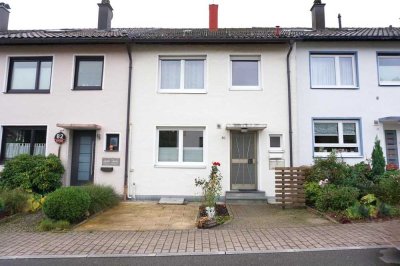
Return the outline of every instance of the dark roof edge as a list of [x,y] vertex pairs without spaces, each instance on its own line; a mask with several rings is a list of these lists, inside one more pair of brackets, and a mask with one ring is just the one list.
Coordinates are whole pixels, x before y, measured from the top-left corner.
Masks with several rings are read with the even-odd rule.
[[18,39],[14,38],[8,39],[0,39],[0,45],[16,45],[14,44],[23,45],[48,44],[126,44],[132,41],[128,38],[52,38],[41,39],[29,38],[31,39],[22,38]]

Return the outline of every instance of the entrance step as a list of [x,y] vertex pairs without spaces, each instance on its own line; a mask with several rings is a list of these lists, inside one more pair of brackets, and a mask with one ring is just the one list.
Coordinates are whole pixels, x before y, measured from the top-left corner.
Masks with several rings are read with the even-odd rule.
[[226,193],[225,198],[227,203],[239,203],[246,202],[250,203],[261,202],[267,203],[267,198],[265,194],[265,191],[226,191]]

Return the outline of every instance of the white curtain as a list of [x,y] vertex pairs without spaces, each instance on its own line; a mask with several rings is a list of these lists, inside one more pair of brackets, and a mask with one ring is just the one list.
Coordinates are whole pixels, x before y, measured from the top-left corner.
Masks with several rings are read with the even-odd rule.
[[203,89],[204,87],[204,60],[185,60],[185,89]]
[[30,147],[31,147],[30,143],[6,143],[5,159],[11,159],[21,154],[29,154],[30,152]]
[[11,86],[12,91],[13,90],[31,90],[35,89],[36,74],[37,68],[37,62],[14,62],[13,67]]
[[335,57],[312,57],[311,60],[312,86],[323,86],[336,85]]
[[77,86],[101,86],[102,84],[103,61],[80,61],[79,64],[78,82]]
[[41,62],[41,67],[39,85],[39,90],[48,90],[50,89],[51,77],[52,62]]
[[356,127],[355,123],[343,123],[343,135],[356,135]]
[[183,161],[186,162],[203,162],[203,148],[201,147],[184,147],[183,150]]
[[315,135],[338,135],[338,124],[336,123],[315,123],[314,126],[314,131]]
[[179,89],[180,87],[180,81],[181,65],[181,61],[179,60],[161,60],[161,89]]
[[353,65],[352,58],[350,57],[340,57],[339,60],[340,65],[341,85],[354,85],[353,69]]
[[178,147],[159,147],[159,152],[158,161],[161,162],[177,162],[178,160],[178,155],[179,151]]

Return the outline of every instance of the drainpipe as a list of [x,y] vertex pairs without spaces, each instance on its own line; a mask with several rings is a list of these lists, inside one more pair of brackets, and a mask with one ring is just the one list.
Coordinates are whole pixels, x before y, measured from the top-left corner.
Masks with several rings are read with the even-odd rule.
[[293,49],[293,43],[292,39],[289,43],[289,49],[287,55],[286,62],[287,60],[287,73],[288,93],[288,104],[289,124],[289,161],[290,167],[293,167],[293,136],[292,117],[292,104],[291,93],[290,64],[290,56]]
[[129,198],[128,192],[128,188],[129,166],[129,143],[130,137],[129,139],[130,133],[130,117],[131,95],[131,89],[132,83],[131,85],[132,73],[132,64],[131,47],[129,43],[126,44],[126,45],[129,62],[129,67],[128,69],[129,73],[128,88],[127,111],[126,130],[125,151],[125,160],[124,181],[124,199],[125,201],[128,197]]

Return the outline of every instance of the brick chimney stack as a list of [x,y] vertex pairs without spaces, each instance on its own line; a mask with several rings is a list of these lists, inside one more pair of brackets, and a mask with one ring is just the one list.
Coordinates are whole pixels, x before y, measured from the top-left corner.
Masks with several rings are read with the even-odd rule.
[[216,4],[210,4],[209,7],[209,30],[212,31],[217,31],[218,29],[218,5]]

